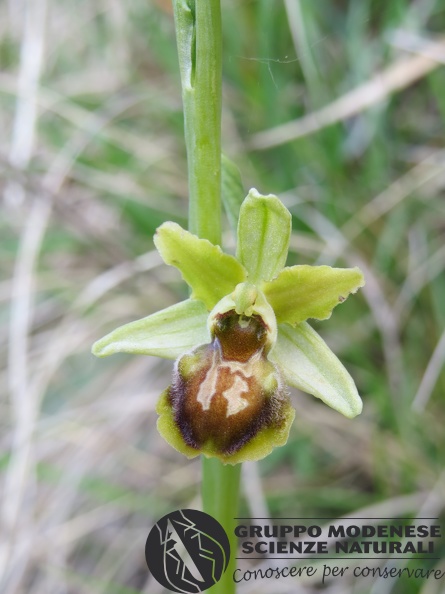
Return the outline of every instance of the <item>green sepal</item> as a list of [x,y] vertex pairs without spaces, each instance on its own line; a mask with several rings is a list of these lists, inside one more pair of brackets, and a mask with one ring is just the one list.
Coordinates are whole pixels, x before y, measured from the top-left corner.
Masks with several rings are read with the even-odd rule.
[[223,154],[221,156],[221,194],[222,200],[229,222],[231,228],[236,234],[239,217],[240,208],[245,195],[239,168],[228,158]]
[[334,307],[345,300],[349,294],[354,293],[365,284],[362,272],[357,268],[334,268],[327,266],[316,266],[300,265],[283,269],[277,278],[271,282],[264,283],[261,288],[274,311],[278,322],[285,322],[292,325],[297,324],[311,318],[321,320],[329,318]]
[[319,335],[304,321],[294,328],[286,324],[279,324],[277,343],[268,357],[279,367],[287,383],[315,396],[348,418],[353,418],[362,411],[362,403],[354,382],[346,369]]
[[267,427],[262,430],[238,451],[232,454],[225,454],[219,451],[209,443],[199,450],[191,447],[186,444],[175,421],[172,408],[168,401],[168,389],[162,393],[155,410],[159,416],[157,427],[160,434],[173,448],[187,457],[192,458],[202,454],[208,458],[215,457],[220,459],[222,463],[234,465],[240,463],[259,460],[269,455],[274,448],[285,445],[288,439],[289,432],[295,416],[295,411],[290,403],[286,404],[281,420],[280,427]]
[[248,273],[248,281],[256,285],[261,281],[270,281],[277,276],[285,264],[288,250],[291,231],[291,215],[279,199],[273,195],[262,196],[255,189],[251,189],[248,195],[241,205],[238,227],[237,257],[246,269]]
[[146,317],[119,327],[96,342],[92,348],[92,353],[98,357],[105,357],[120,352],[136,354],[151,355],[169,359],[175,359],[196,346],[210,341],[210,335],[207,326],[208,313],[204,304],[200,301],[190,299],[179,303]]
[[163,259],[166,263],[179,269],[185,282],[192,288],[192,298],[201,300],[206,306],[210,311],[220,299],[233,291],[235,286],[246,279],[246,272],[243,267],[233,256],[223,253],[220,247],[214,245],[207,240],[201,239],[172,222],[166,222],[158,228],[154,240],[155,244]]

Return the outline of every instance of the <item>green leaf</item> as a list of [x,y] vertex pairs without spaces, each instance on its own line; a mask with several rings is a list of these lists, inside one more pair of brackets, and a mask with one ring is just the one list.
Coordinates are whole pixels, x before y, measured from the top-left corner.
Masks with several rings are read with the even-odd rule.
[[239,169],[234,163],[223,154],[221,155],[221,169],[222,199],[227,216],[232,230],[236,233],[238,223],[240,208],[244,198],[245,194]]
[[169,359],[174,359],[198,345],[210,342],[210,337],[207,325],[208,312],[202,302],[190,299],[179,303],[146,317],[119,327],[95,343],[92,348],[92,353],[98,357],[105,357],[120,352],[158,356]]
[[286,261],[291,231],[291,215],[278,198],[273,195],[262,196],[255,189],[251,189],[241,206],[238,227],[237,257],[247,270],[249,282],[256,284],[261,280],[270,281],[276,277],[284,266]]
[[302,265],[285,268],[276,279],[271,282],[263,284],[262,289],[267,299],[274,310],[278,322],[285,322],[293,325],[311,318],[322,320],[330,317],[334,307],[345,300],[350,293],[354,293],[364,285],[363,273],[357,268],[344,269],[325,266],[310,266]]
[[165,262],[179,269],[185,282],[192,288],[192,297],[201,300],[209,311],[223,297],[234,290],[235,286],[246,279],[246,272],[243,267],[233,256],[223,253],[220,247],[214,245],[207,240],[201,239],[171,222],[166,222],[158,228],[154,241],[157,248]]
[[304,322],[293,328],[287,324],[279,324],[277,343],[268,358],[276,363],[281,370],[287,383],[315,396],[348,418],[353,418],[362,411],[362,403],[353,380],[346,369],[318,334],[306,323]]

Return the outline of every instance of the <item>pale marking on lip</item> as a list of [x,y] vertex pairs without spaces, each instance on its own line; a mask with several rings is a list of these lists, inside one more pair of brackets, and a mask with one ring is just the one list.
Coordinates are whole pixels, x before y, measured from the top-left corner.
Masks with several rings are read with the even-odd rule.
[[247,407],[250,403],[244,398],[242,398],[242,394],[248,392],[249,387],[246,380],[255,374],[255,367],[262,354],[262,348],[255,352],[247,362],[229,361],[223,358],[219,345],[218,344],[213,353],[211,364],[199,388],[197,396],[197,400],[201,405],[203,410],[209,410],[213,398],[218,392],[218,383],[220,370],[225,368],[229,370],[233,378],[233,382],[231,386],[222,392],[222,396],[228,401],[226,417],[239,413]]
[[197,396],[197,400],[202,406],[202,410],[208,410],[210,407],[211,401],[216,391],[218,379],[218,361],[220,357],[219,349],[215,349],[213,352],[211,364],[199,388]]
[[227,408],[226,417],[236,414],[247,407],[249,403],[246,399],[242,398],[242,394],[248,392],[249,388],[248,383],[237,374],[233,376],[234,380],[230,388],[222,392],[222,396],[227,400]]

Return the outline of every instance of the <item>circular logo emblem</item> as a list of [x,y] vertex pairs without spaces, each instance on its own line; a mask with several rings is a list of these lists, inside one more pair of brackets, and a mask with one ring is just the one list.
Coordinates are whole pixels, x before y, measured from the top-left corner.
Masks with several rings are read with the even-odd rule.
[[211,516],[203,512],[191,509],[184,509],[175,511],[161,518],[151,530],[146,541],[145,554],[147,565],[154,578],[166,588],[172,591],[187,594],[202,592],[217,583],[227,568],[230,556],[230,547],[228,538],[222,526]]

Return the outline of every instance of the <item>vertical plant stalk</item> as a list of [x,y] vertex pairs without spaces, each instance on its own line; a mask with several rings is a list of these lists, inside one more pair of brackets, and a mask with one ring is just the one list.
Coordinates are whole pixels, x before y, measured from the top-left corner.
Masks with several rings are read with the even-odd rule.
[[[216,244],[221,245],[221,124],[222,80],[222,45],[220,0],[173,0],[175,23],[182,88],[189,183],[189,229],[193,233]],[[231,552],[229,567],[219,582],[208,591],[214,594],[234,594],[235,584],[232,577],[236,562],[237,539],[234,534],[235,520],[238,508],[240,475],[241,465],[225,466],[217,459],[202,458],[202,489],[203,509],[221,523],[229,537]]]
[[207,591],[211,594],[233,594],[236,590],[236,583],[232,580],[236,565],[237,539],[234,533],[236,522],[234,518],[237,514],[239,499],[241,464],[233,465],[224,465],[216,458],[206,458],[202,455],[202,488],[203,510],[218,520],[225,530],[229,538],[231,554],[228,568],[218,583]]
[[221,110],[222,78],[222,45],[220,0],[174,0],[174,12],[181,77],[184,112],[185,137],[187,152],[189,188],[189,228],[191,232],[218,245],[221,243]]

